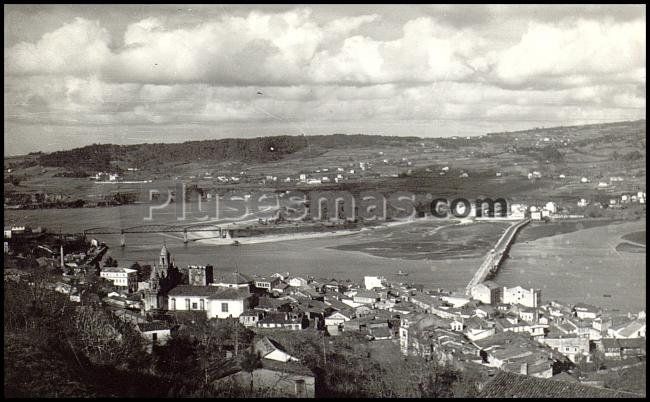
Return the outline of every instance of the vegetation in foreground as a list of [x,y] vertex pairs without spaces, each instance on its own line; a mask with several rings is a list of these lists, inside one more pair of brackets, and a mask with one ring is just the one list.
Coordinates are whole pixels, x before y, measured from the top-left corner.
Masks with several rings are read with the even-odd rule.
[[[235,322],[199,321],[170,340],[166,346],[154,346],[151,354],[147,353],[145,341],[131,325],[120,321],[98,305],[73,303],[65,296],[40,286],[42,280],[36,279],[34,287],[23,283],[5,282],[4,335],[5,396],[14,397],[221,397],[270,396],[270,390],[251,390],[213,381],[229,366],[224,351],[236,344],[234,352],[242,356],[255,335]],[[299,354],[316,376],[316,395],[334,397],[443,397],[476,395],[477,390],[471,372],[462,372],[419,359],[403,359],[398,355],[388,359],[373,359],[371,351],[352,336],[337,338],[333,347],[318,332],[299,334],[279,333],[279,342],[286,344],[289,350]]]

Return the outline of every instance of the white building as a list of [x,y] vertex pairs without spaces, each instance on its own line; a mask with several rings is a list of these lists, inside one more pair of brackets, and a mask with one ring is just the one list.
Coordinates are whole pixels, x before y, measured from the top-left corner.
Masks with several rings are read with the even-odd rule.
[[556,213],[558,209],[557,205],[555,202],[549,201],[551,202],[547,202],[545,206],[545,209],[551,213]]
[[480,301],[484,304],[491,304],[496,305],[501,301],[501,297],[502,287],[496,283],[492,281],[486,281],[476,285],[472,287],[470,293],[472,298],[476,300]]
[[365,276],[364,278],[364,282],[365,288],[369,290],[375,288],[383,288],[384,286],[383,284],[385,281],[384,277],[372,276]]
[[287,284],[293,287],[303,287],[308,285],[308,281],[306,279],[299,277],[291,277],[287,282]]
[[153,344],[165,345],[171,336],[171,327],[168,323],[159,321],[150,322],[138,323],[136,327],[143,337]]
[[511,211],[510,216],[513,218],[518,219],[522,219],[525,217],[525,213],[527,208],[527,206],[522,204],[511,204],[510,209]]
[[262,358],[267,359],[283,362],[294,361],[298,361],[301,360],[289,354],[275,341],[265,336],[256,343],[254,347],[255,351],[259,353]]
[[168,294],[168,309],[172,311],[205,311],[208,319],[215,318],[237,318],[245,311],[249,308],[251,296],[249,289],[245,288],[223,288],[208,286],[201,286],[181,285],[171,290]]
[[137,270],[128,268],[114,267],[104,267],[100,273],[100,277],[111,281],[116,287],[124,288],[130,292],[136,291],[138,286],[137,279]]
[[329,326],[330,325],[340,325],[347,321],[350,321],[352,317],[351,317],[347,314],[342,312],[336,311],[329,315],[330,316],[325,317],[325,325]]
[[511,288],[504,287],[502,295],[502,302],[505,304],[520,304],[525,306],[534,308],[539,306],[541,299],[541,290],[535,289],[526,289],[519,286]]

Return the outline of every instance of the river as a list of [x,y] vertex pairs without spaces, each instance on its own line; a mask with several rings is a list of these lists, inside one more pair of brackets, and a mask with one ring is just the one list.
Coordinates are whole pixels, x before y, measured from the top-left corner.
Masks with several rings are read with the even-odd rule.
[[[282,272],[328,278],[360,280],[366,275],[383,275],[389,279],[447,289],[460,289],[465,287],[482,261],[482,258],[447,259],[433,261],[425,259],[412,260],[374,256],[363,252],[333,249],[338,246],[366,242],[370,239],[389,238],[394,228],[383,228],[375,231],[341,236],[292,240],[269,243],[243,244],[239,246],[203,244],[199,242],[182,243],[182,233],[150,234],[128,234],[126,248],[119,247],[119,235],[99,235],[111,248],[108,253],[120,262],[120,266],[130,266],[133,262],[156,263],[162,242],[166,243],[176,263],[181,266],[189,264],[212,264],[217,271],[225,272],[237,269],[241,272],[267,274]],[[555,299],[568,302],[586,302],[612,309],[635,312],[645,308],[645,253],[618,252],[614,249],[623,235],[645,229],[645,221],[636,221],[589,228],[515,244],[496,278],[497,283],[507,286],[523,285],[542,289],[542,300]],[[147,213],[146,206],[131,205],[118,207],[87,209],[5,210],[5,224],[25,224],[33,226],[43,226],[52,231],[79,232],[91,227],[128,227],[150,223],[143,220]],[[155,223],[169,224],[178,223],[172,210],[157,213]],[[414,227],[426,232],[439,225],[425,222],[413,222]],[[410,273],[408,277],[394,276],[398,270]]]

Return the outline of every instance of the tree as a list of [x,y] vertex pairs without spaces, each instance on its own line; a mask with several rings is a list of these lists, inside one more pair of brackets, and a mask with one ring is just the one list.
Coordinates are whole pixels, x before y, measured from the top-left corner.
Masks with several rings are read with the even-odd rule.
[[104,264],[105,267],[118,267],[118,261],[114,259],[110,256],[108,256],[105,261]]
[[140,282],[148,280],[151,274],[152,268],[150,265],[141,265],[137,262],[134,262],[130,268],[136,270],[137,272],[137,277]]
[[484,350],[480,350],[479,354],[482,360],[482,362],[487,364],[488,362],[488,355],[486,351]]
[[262,367],[261,358],[261,354],[258,352],[256,353],[251,350],[247,350],[243,355],[243,358],[241,362],[241,366],[242,370],[250,374],[250,391],[253,392],[254,384],[254,378],[253,374],[255,370]]
[[12,175],[9,176],[9,181],[10,181],[12,185],[17,186],[21,185],[20,184],[20,180],[19,178]]

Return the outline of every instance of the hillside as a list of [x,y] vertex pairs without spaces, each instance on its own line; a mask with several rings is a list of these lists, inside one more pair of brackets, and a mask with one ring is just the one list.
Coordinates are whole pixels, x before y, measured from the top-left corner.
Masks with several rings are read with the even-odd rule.
[[164,143],[131,145],[95,144],[85,147],[39,155],[36,159],[39,165],[46,167],[62,167],[72,171],[82,170],[91,171],[98,171],[115,169],[120,170],[119,166],[123,163],[143,167],[170,162],[187,162],[195,160],[203,160],[253,162],[261,163],[280,160],[287,156],[309,147],[311,152],[320,153],[328,149],[411,143],[419,139],[415,137],[394,137],[334,134],[326,136],[284,136],[262,137],[247,139],[231,139],[196,141],[180,143]]
[[[326,177],[323,187],[348,189],[377,188],[388,190],[432,191],[441,194],[491,194],[506,191],[508,195],[524,194],[528,197],[590,197],[645,189],[645,145],[646,121],[639,121],[564,127],[538,128],[523,131],[488,134],[476,137],[429,138],[366,135],[285,136],[131,145],[127,146],[103,144],[50,153],[39,153],[5,158],[5,194],[25,194],[43,192],[96,201],[116,192],[143,191],[143,185],[114,184],[108,185],[96,184],[88,178],[102,171],[119,173],[121,179],[128,181],[152,181],[152,188],[164,188],[179,180],[206,190],[265,188],[282,190],[304,185],[298,181],[301,174],[319,181]],[[625,177],[604,190],[595,188],[602,181],[610,182],[610,177]],[[541,173],[542,179],[530,181],[526,175],[535,171]],[[581,177],[588,177],[589,183],[580,183]],[[458,179],[464,173],[470,174],[468,178]],[[445,173],[441,171],[445,166],[451,169]]]

